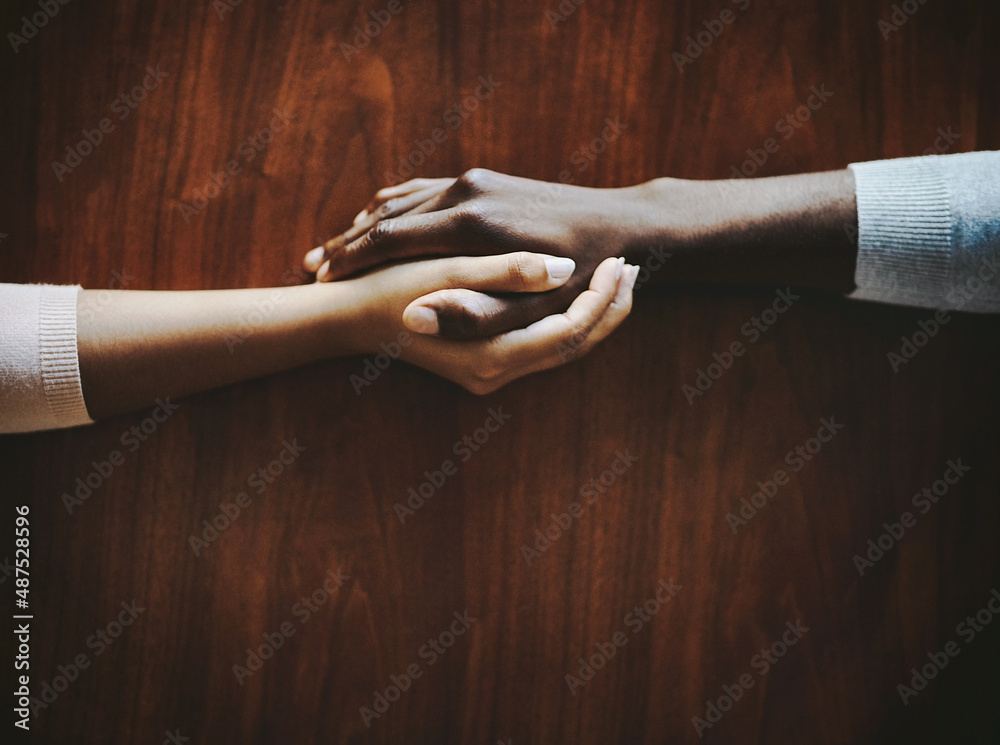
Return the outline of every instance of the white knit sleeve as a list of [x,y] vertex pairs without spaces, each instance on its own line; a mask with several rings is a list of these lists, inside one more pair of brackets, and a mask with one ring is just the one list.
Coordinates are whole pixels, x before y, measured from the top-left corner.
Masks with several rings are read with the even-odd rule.
[[850,165],[855,177],[858,215],[858,251],[855,281],[857,288],[850,297],[896,304],[981,312],[1000,312],[1000,152],[978,152],[974,153],[885,160]]
[[80,286],[29,285],[0,284],[0,433],[25,432],[75,426],[92,422],[84,401],[80,376],[77,342],[77,297]]

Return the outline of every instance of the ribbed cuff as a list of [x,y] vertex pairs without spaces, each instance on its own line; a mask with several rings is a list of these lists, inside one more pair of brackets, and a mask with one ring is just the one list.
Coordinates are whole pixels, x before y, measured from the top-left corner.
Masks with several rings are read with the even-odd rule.
[[77,337],[77,298],[80,287],[47,285],[42,288],[40,302],[39,333],[39,350],[41,374],[45,398],[54,421],[53,427],[68,427],[92,423],[84,401],[79,367]]
[[950,307],[946,297],[951,285],[951,270],[953,246],[953,223],[947,182],[937,156],[928,156],[850,164],[855,177],[859,228],[857,265],[855,275],[856,289],[850,297],[896,304],[940,308]]

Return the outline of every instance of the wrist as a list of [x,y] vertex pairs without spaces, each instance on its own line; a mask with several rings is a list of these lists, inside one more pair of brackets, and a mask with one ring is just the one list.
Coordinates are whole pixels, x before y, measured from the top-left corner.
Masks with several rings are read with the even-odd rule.
[[[629,263],[649,268],[655,277],[652,281],[694,280],[689,271],[700,247],[720,232],[721,215],[716,201],[718,194],[712,186],[714,182],[667,178],[658,178],[622,190],[625,199],[632,204],[628,214],[629,227],[624,255]],[[658,273],[660,263],[669,270]]]
[[370,326],[370,309],[363,299],[355,280],[334,282],[318,282],[300,287],[308,307],[308,327],[314,343],[319,351],[318,358],[344,357],[365,354],[370,351],[370,340],[366,331]]

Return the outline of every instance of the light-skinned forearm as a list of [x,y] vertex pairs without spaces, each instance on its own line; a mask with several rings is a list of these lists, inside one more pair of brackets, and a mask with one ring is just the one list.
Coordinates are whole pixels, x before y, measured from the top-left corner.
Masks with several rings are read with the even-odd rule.
[[97,419],[152,405],[157,397],[177,397],[286,370],[327,357],[361,353],[349,292],[341,285],[310,285],[290,287],[209,291],[80,291],[78,298],[78,353],[84,397],[91,417]]

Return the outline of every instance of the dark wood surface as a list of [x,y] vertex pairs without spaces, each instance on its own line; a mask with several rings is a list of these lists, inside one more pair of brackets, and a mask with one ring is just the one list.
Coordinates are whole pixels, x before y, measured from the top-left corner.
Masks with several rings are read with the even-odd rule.
[[[32,723],[35,742],[158,743],[177,730],[191,742],[655,743],[700,741],[692,721],[746,673],[754,683],[702,740],[771,743],[996,743],[1000,617],[970,640],[955,627],[986,606],[1000,579],[999,320],[957,314],[897,373],[887,358],[933,314],[806,293],[691,406],[682,391],[774,298],[773,289],[643,289],[625,326],[585,360],[478,399],[418,369],[396,363],[358,397],[347,380],[364,361],[345,359],[187,399],[133,453],[120,441],[149,411],[79,429],[0,439],[5,527],[18,503],[32,506],[32,685],[36,696],[81,654],[88,665]],[[1000,148],[998,14],[995,3],[930,1],[886,40],[877,23],[893,14],[889,2],[676,3],[587,1],[553,28],[545,16],[557,3],[406,1],[372,43],[346,59],[338,44],[354,42],[353,26],[388,3],[245,2],[220,15],[210,2],[74,0],[17,50],[1,49],[3,77],[0,279],[110,287],[123,275],[132,289],[224,288],[295,283],[301,253],[345,226],[392,170],[440,125],[448,136],[415,172],[453,176],[474,165],[552,181],[617,116],[627,127],[575,180],[587,185],[620,186],[659,176],[725,178],[821,85],[834,95],[759,168],[759,176],[839,168],[855,161],[921,154],[949,127],[960,135],[949,152]],[[530,566],[521,553],[625,450],[638,459]],[[917,523],[861,577],[852,559],[905,510]],[[725,516],[783,467],[792,477],[735,536]],[[392,507],[448,458],[459,468],[403,525]],[[243,490],[254,500],[198,557],[188,540]],[[737,19],[682,72],[671,57],[726,7]],[[62,182],[51,165],[106,116],[115,128]],[[905,706],[897,686],[952,641],[962,651]],[[972,469],[925,515],[910,502],[957,458]],[[117,449],[125,461],[70,514],[61,497]],[[241,686],[233,668],[286,621],[295,633]],[[812,438],[825,416],[844,426],[798,473],[784,464],[785,453]],[[587,684],[572,691],[565,678],[620,631],[628,641]],[[413,664],[422,675],[368,728],[360,712]],[[260,495],[246,479],[278,456],[286,439],[306,448]],[[111,107],[156,64],[168,74],[123,121]],[[784,634],[787,621],[809,629],[765,675],[752,658]],[[481,427],[493,408],[511,417],[464,463],[452,446]],[[422,647],[466,611],[477,620],[434,663]],[[640,629],[625,616],[671,579],[682,588]],[[182,211],[231,159],[241,171],[194,217]],[[443,114],[476,91],[481,74],[500,83],[455,130]],[[239,146],[270,122],[276,108],[293,118],[251,162]],[[306,621],[296,603],[321,587],[329,569],[350,576]],[[144,609],[110,646],[88,640],[133,601]],[[5,6],[1,31],[17,31],[36,4]]]

